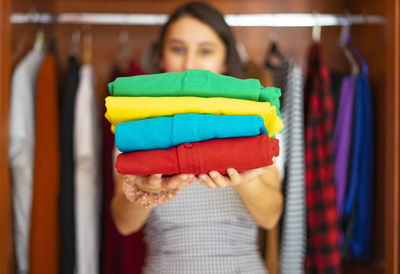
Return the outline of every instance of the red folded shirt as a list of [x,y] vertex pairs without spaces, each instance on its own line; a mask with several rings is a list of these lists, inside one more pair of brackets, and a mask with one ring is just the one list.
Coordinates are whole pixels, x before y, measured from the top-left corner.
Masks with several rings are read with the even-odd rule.
[[116,168],[118,172],[122,174],[145,175],[160,173],[166,175],[170,175],[182,173],[189,173],[197,175],[201,174],[205,174],[214,169],[224,175],[226,174],[226,169],[232,167],[238,170],[239,172],[266,166],[273,164],[273,157],[279,156],[279,140],[272,138],[265,134],[254,137],[248,137],[217,139],[183,144],[166,150],[157,150],[137,151],[129,153],[122,153],[118,155],[116,163]]

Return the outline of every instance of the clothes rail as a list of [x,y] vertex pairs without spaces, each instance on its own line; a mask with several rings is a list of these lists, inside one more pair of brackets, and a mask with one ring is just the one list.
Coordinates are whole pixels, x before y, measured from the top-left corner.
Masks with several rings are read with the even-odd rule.
[[[323,26],[338,26],[360,24],[385,24],[386,20],[385,17],[376,15],[357,15],[329,14],[295,13],[278,13],[276,14],[231,14],[225,15],[225,19],[228,24],[233,27],[259,26],[272,27],[300,27]],[[57,13],[59,14],[30,12],[28,13],[14,13],[11,17],[11,23],[17,24],[30,23],[34,23],[49,24],[53,23],[62,24],[79,24],[102,25],[141,25],[146,26],[163,25],[168,19],[168,14],[153,14],[137,13],[133,14],[111,13]]]

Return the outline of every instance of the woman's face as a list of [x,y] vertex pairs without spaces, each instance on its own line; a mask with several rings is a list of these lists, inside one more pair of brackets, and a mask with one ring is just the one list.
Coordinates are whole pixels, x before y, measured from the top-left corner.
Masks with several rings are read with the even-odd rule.
[[162,57],[160,61],[160,67],[166,72],[175,72],[184,71],[190,69],[196,69],[209,70],[215,73],[222,74],[226,73],[226,67],[225,63],[226,55],[226,48],[224,43],[212,28],[199,20],[189,16],[185,16],[170,24],[167,30],[162,51]]

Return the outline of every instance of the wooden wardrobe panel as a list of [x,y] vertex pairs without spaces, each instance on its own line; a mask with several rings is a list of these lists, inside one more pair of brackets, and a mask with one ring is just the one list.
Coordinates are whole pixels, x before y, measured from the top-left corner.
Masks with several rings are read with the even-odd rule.
[[12,2],[12,12],[52,12],[53,10],[53,1],[51,0],[9,0],[9,2]]
[[386,40],[387,44],[386,67],[386,82],[385,99],[381,102],[386,106],[385,116],[386,114],[385,127],[385,159],[387,164],[385,167],[385,200],[385,231],[385,273],[400,273],[399,259],[400,253],[399,247],[400,197],[399,189],[400,177],[399,173],[400,163],[400,135],[399,131],[400,123],[399,95],[400,91],[400,0],[387,0],[386,3],[388,24],[387,22]]
[[[380,1],[372,0],[353,0],[351,1],[344,1],[345,6],[346,10],[352,13],[363,14],[367,15],[368,14],[377,14],[386,15],[387,13],[387,8],[386,4]],[[394,1],[392,0],[388,0],[392,2]],[[386,3],[388,2],[387,0]]]
[[[210,3],[224,13],[279,13],[307,12],[334,13],[343,12],[343,0],[322,1],[314,0],[272,0],[268,1],[262,0],[252,0],[248,1],[236,0],[216,0],[212,1],[201,1]],[[162,0],[146,1],[142,0],[128,1],[114,1],[88,0],[78,1],[54,0],[54,11],[57,12],[103,12],[142,13],[170,13],[177,7],[182,4],[186,3],[189,1],[179,0],[164,1]]]
[[10,54],[11,42],[10,44],[11,28],[10,23],[8,19],[11,12],[11,2],[6,0],[0,0],[0,84],[0,244],[0,273],[10,273],[12,266],[12,239],[11,235],[12,229],[11,202],[11,188],[8,161],[8,127],[9,97],[10,75]]

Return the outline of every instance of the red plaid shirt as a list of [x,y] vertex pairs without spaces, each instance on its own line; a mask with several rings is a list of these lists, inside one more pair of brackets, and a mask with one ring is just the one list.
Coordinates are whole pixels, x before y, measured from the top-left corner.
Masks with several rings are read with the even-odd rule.
[[324,63],[320,45],[315,43],[311,49],[309,54],[307,78],[304,92],[305,100],[305,130],[306,188],[307,226],[307,252],[305,264],[306,273],[340,273],[339,231],[337,210],[336,205],[336,191],[334,183],[334,159],[332,143],[333,139],[334,121],[334,102],[330,92],[330,78],[328,69]]

